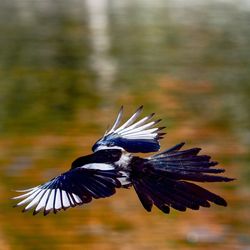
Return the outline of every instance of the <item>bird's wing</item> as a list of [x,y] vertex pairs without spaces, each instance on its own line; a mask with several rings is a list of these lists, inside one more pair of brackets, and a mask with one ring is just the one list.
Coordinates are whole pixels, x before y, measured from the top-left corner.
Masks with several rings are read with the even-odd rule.
[[137,121],[137,119],[140,115],[144,106],[142,106],[136,110],[136,111],[124,124],[119,127],[122,118],[123,112],[123,108],[122,106],[117,117],[112,127],[108,130],[106,132],[103,137],[96,142],[92,148],[93,151],[95,152],[103,148],[116,147],[120,147],[131,153],[136,153],[140,152],[145,153],[158,151],[160,148],[159,139],[162,139],[165,133],[159,132],[166,127],[155,128],[154,126],[162,120],[150,121],[154,114],[153,113]]
[[91,169],[83,168],[75,168],[56,177],[46,183],[30,189],[22,190],[19,191],[25,193],[21,195],[13,198],[14,199],[24,199],[15,206],[27,205],[22,212],[27,211],[34,207],[34,215],[43,210],[45,215],[52,211],[55,213],[60,210],[90,202],[93,198],[97,199],[111,196],[117,191],[114,189],[121,187],[121,185],[118,179],[121,176],[107,164],[104,164],[100,167],[104,170],[97,169],[101,166],[94,168],[92,163]]

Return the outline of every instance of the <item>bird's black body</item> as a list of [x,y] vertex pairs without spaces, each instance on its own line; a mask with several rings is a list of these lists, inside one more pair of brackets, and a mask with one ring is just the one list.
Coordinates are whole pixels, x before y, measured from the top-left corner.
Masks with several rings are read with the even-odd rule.
[[52,211],[55,213],[60,210],[90,202],[93,198],[96,199],[108,197],[114,194],[117,188],[127,188],[133,186],[144,208],[149,212],[154,205],[165,213],[170,213],[170,207],[180,211],[184,211],[188,208],[196,210],[202,207],[210,207],[210,201],[218,205],[226,206],[226,201],[221,197],[193,183],[194,182],[226,182],[234,180],[223,176],[217,176],[216,174],[224,172],[225,169],[213,168],[218,163],[210,160],[210,156],[204,155],[198,155],[200,148],[193,148],[185,150],[181,150],[185,143],[176,144],[178,145],[147,158],[142,158],[132,153],[145,153],[158,151],[160,147],[159,141],[165,133],[159,132],[165,127],[153,128],[161,120],[150,121],[154,114],[145,117],[138,121],[136,121],[142,110],[141,106],[131,117],[129,120],[119,127],[122,115],[122,109],[121,109],[115,122],[111,129],[107,131],[103,137],[96,142],[92,148],[93,153],[85,156],[81,156],[72,162],[70,170],[54,178],[46,183],[30,189],[19,191],[25,193],[13,199],[24,199],[16,205],[19,206],[27,204],[23,211],[27,211],[33,207],[35,207],[33,215],[43,210],[45,215]]

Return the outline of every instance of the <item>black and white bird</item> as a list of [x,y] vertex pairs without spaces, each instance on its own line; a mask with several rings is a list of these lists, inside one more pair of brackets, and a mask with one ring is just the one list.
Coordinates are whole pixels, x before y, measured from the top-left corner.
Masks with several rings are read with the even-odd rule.
[[188,208],[197,210],[201,207],[210,207],[210,202],[223,206],[227,205],[226,201],[221,197],[193,183],[194,182],[227,182],[234,179],[215,175],[224,172],[224,169],[214,167],[218,163],[214,161],[210,161],[210,156],[206,155],[198,155],[200,148],[194,148],[182,150],[184,143],[181,143],[161,152],[146,158],[142,158],[132,153],[146,153],[159,151],[160,147],[159,139],[162,139],[165,133],[161,132],[164,127],[155,127],[161,120],[152,120],[154,113],[147,116],[141,119],[138,118],[142,111],[143,107],[142,105],[123,125],[119,126],[123,115],[123,108],[122,106],[117,117],[112,127],[92,146],[93,154],[82,156],[73,161],[70,170],[41,185],[29,189],[16,191],[23,194],[12,199],[22,199],[16,206],[20,206],[25,205],[24,212],[34,208],[33,215],[43,211],[45,216],[52,211],[55,213],[60,210],[90,202],[94,199],[104,198],[115,194],[117,188],[128,188],[133,186],[143,206],[147,211],[151,211],[153,205],[165,213],[170,213],[170,207],[180,211],[184,211]]

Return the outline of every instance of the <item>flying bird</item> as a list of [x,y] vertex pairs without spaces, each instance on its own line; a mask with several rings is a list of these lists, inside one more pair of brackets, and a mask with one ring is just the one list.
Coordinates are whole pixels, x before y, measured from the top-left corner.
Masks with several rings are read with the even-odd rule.
[[150,212],[153,205],[165,213],[169,213],[171,208],[181,211],[186,211],[187,208],[197,210],[201,207],[210,207],[210,202],[223,206],[227,205],[226,201],[221,197],[192,182],[228,182],[234,179],[216,175],[225,171],[224,169],[216,168],[217,162],[210,160],[210,156],[206,155],[199,155],[200,148],[192,148],[183,150],[184,143],[180,143],[166,150],[145,158],[136,155],[133,153],[145,153],[156,152],[160,150],[160,140],[165,134],[162,130],[166,127],[160,127],[156,126],[162,119],[153,120],[154,113],[139,119],[143,106],[142,106],[122,125],[120,125],[123,113],[123,108],[122,106],[117,117],[112,127],[105,132],[104,136],[99,139],[92,147],[93,154],[82,156],[73,161],[69,170],[45,183],[29,189],[16,191],[24,193],[14,198],[22,200],[16,206],[21,206],[25,205],[23,212],[33,209],[34,215],[42,211],[46,215],[53,211],[55,213],[61,210],[91,202],[94,199],[109,197],[116,193],[116,189],[133,187],[143,207]]

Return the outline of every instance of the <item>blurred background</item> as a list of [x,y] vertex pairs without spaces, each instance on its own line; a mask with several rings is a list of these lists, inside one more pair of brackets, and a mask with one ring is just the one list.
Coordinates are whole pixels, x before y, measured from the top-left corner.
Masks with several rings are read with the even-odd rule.
[[[123,250],[138,249],[231,249],[250,250],[250,111],[250,0],[244,0],[192,0],[188,1],[180,0],[73,0],[43,1],[21,0],[0,0],[0,164],[0,249],[119,249]],[[133,190],[120,190],[111,198],[95,201],[90,204],[47,216],[20,213],[21,208],[13,209],[15,202],[9,199],[15,195],[14,189],[28,188],[41,183],[68,169],[72,160],[81,155],[90,153],[92,145],[112,122],[123,103],[127,117],[142,103],[145,107],[144,113],[157,112],[157,117],[163,119],[162,125],[166,125],[168,133],[162,143],[163,149],[185,140],[189,144],[185,147],[202,147],[204,154],[212,155],[226,171],[226,176],[238,178],[233,183],[204,185],[226,198],[229,204],[227,208],[215,206],[197,211],[177,212],[172,210],[169,216],[154,209],[150,214],[143,209]]]

